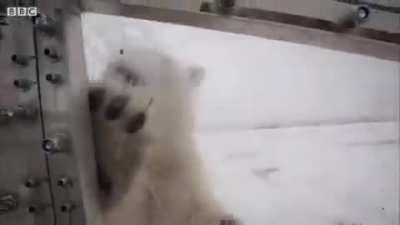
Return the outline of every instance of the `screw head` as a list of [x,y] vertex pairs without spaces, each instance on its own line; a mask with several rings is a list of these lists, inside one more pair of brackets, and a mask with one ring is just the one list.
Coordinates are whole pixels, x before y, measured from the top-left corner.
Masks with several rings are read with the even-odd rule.
[[49,138],[43,140],[42,142],[42,146],[43,150],[47,153],[56,153],[63,152],[67,151],[68,145],[68,138],[67,134],[63,133],[55,133],[57,134],[53,135]]
[[17,60],[17,54],[16,56],[15,54],[11,56],[11,60],[14,62],[18,61]]
[[29,206],[28,207],[27,209],[29,213],[32,213],[37,214],[43,212],[48,206],[49,205],[45,204],[39,203],[41,204],[33,204]]
[[50,73],[45,75],[47,76],[45,77],[48,82],[55,84],[60,83],[62,79],[62,76],[59,74],[54,74]]
[[28,212],[31,213],[35,213],[37,210],[36,206],[31,205],[31,206],[28,207]]
[[236,0],[217,0],[216,3],[217,1],[217,5],[218,7],[227,8],[233,8],[235,6]]
[[364,21],[369,18],[370,13],[370,9],[366,6],[360,6],[359,8],[358,6],[357,13],[357,17],[360,21]]
[[56,48],[50,47],[52,48],[45,48],[43,51],[44,55],[48,57],[53,63],[58,62],[62,59],[61,58],[59,53]]
[[65,187],[64,188],[68,186],[72,186],[72,184],[71,179],[70,179],[67,177],[62,177],[57,180],[57,185],[61,187]]
[[26,186],[24,187],[31,188],[38,187],[40,184],[40,182],[36,179],[30,178],[26,180],[24,184]]
[[51,51],[49,48],[45,48],[44,51],[44,53],[46,56],[50,55]]
[[54,36],[56,33],[56,26],[55,21],[51,18],[45,15],[41,14],[40,14],[34,19],[35,27],[37,29],[48,36]]
[[75,209],[76,205],[72,202],[69,202],[62,204],[60,207],[61,212],[70,212]]
[[26,91],[30,89],[34,83],[33,81],[26,79],[16,79],[17,80],[14,80],[13,84],[16,88],[23,89],[21,90]]
[[58,147],[54,140],[50,139],[45,139],[44,141],[43,139],[42,146],[44,150],[45,151],[49,153],[50,153],[54,152],[58,150]]
[[13,118],[14,116],[14,111],[10,109],[4,108],[0,108],[0,123],[3,122],[7,122]]

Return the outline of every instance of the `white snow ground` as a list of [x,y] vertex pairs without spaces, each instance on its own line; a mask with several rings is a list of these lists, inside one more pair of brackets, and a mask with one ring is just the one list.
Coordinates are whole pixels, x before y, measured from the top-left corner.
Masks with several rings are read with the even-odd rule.
[[131,45],[144,45],[163,49],[201,64],[207,69],[206,79],[199,90],[199,100],[197,105],[198,121],[197,142],[204,158],[216,194],[223,204],[242,219],[246,225],[399,225],[399,131],[398,126],[399,104],[399,66],[394,62],[302,45],[175,25],[92,14],[85,14],[84,21],[85,51],[90,79],[97,79],[111,57],[118,57],[119,50]]

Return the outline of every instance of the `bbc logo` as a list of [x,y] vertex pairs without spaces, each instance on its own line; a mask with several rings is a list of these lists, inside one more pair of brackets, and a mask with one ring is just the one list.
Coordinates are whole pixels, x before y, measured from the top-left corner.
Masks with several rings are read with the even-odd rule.
[[38,12],[37,7],[8,7],[7,10],[7,16],[21,16],[21,17],[25,16],[34,17],[38,15]]

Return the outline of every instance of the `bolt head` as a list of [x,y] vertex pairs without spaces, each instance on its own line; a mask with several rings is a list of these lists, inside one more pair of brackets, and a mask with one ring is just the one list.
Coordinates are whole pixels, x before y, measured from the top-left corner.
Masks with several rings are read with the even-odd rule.
[[50,153],[54,152],[58,150],[57,145],[54,140],[49,139],[45,139],[44,141],[43,139],[42,146],[44,151],[48,153]]
[[370,13],[370,11],[368,7],[364,6],[360,6],[357,10],[357,16],[360,21],[364,21],[369,17]]
[[234,0],[217,0],[218,4],[219,7],[226,8],[233,8],[235,5],[236,1]]
[[29,188],[37,187],[39,184],[40,183],[36,180],[31,178],[29,179],[27,179],[24,184],[25,184],[26,187]]

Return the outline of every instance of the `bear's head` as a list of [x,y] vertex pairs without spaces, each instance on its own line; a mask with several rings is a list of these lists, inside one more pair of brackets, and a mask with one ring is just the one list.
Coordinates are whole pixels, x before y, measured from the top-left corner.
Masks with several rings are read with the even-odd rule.
[[192,113],[193,101],[193,94],[204,78],[204,69],[200,66],[175,57],[172,57],[159,51],[151,49],[139,49],[137,48],[126,52],[123,56],[109,65],[104,75],[106,85],[109,85],[108,89],[128,95],[131,99],[127,107],[127,111],[131,113],[143,112],[146,113],[149,127],[157,129],[160,133],[170,129],[176,131],[182,128],[187,132],[191,129],[193,121]]

